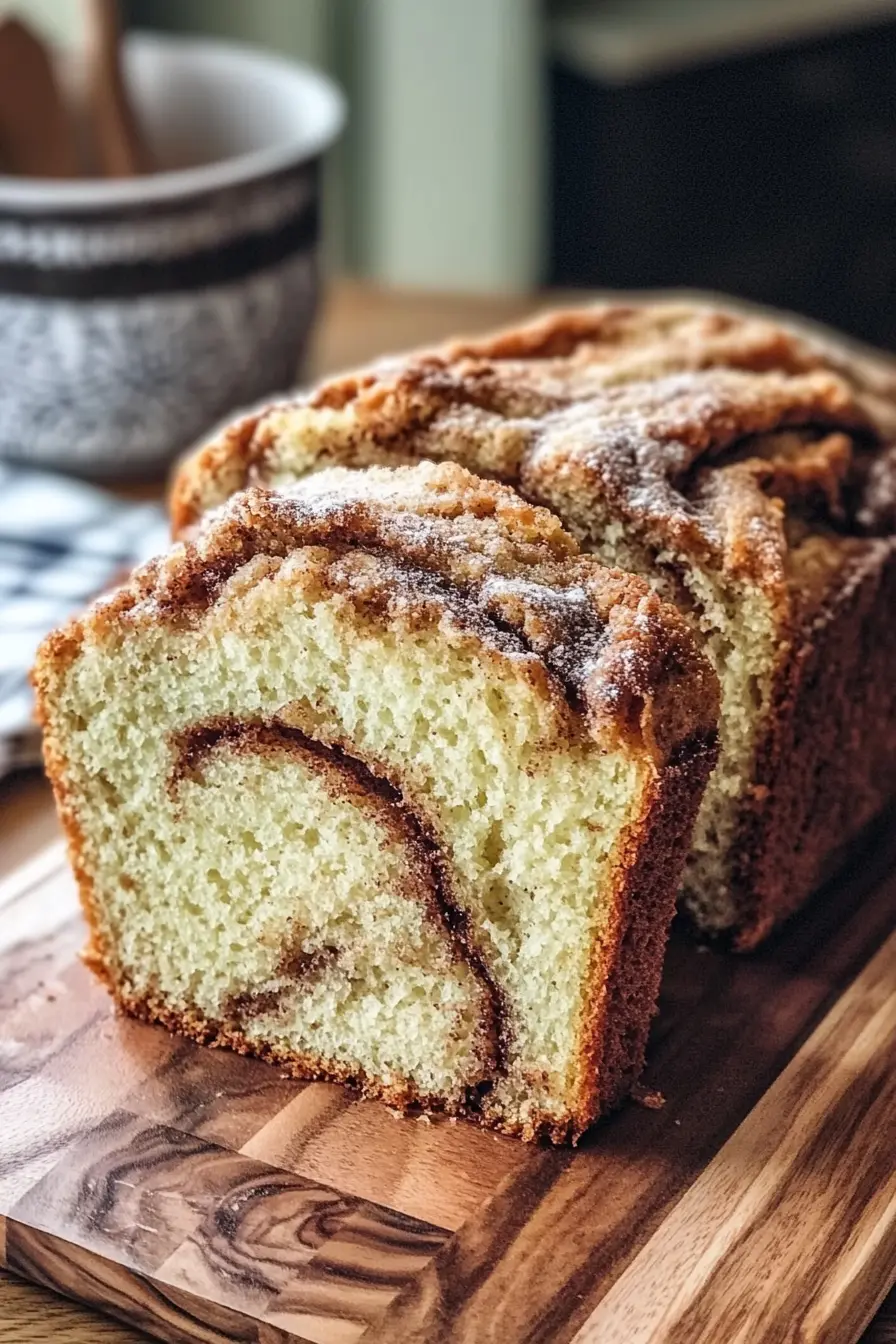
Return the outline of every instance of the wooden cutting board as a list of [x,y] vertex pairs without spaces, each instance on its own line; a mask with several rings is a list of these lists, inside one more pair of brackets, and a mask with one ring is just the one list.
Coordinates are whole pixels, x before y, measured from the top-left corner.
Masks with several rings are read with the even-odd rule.
[[629,1105],[573,1151],[530,1147],[457,1123],[401,1118],[336,1086],[290,1082],[262,1063],[206,1049],[113,1015],[108,999],[77,960],[84,932],[61,849],[55,846],[12,876],[0,894],[0,1264],[169,1340],[315,1341],[319,1344],[516,1344],[575,1339],[576,1344],[854,1341],[896,1276],[896,828],[891,820],[865,854],[770,946],[752,957],[731,958],[673,937],[646,1080],[667,1098],[661,1110]]

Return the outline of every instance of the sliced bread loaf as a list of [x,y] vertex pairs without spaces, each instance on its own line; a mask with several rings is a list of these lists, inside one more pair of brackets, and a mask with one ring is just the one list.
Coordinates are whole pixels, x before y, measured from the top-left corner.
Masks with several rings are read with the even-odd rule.
[[400,1106],[416,1100],[527,1137],[573,1138],[628,1092],[641,1069],[674,899],[696,809],[714,759],[718,684],[683,620],[639,579],[606,570],[580,548],[552,515],[455,466],[424,464],[409,469],[321,473],[285,492],[251,490],[238,495],[190,542],[135,573],[126,587],[44,642],[35,671],[46,754],[92,933],[90,960],[126,1010],[206,1040],[261,1054],[300,1075],[350,1080]]

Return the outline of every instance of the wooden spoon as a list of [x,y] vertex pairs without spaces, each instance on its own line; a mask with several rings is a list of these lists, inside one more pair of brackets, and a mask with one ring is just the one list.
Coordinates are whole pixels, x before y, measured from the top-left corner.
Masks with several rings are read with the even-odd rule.
[[63,102],[50,53],[42,41],[27,25],[12,15],[1,15],[0,20],[0,172],[42,178],[68,178],[78,174],[78,155],[75,132]]
[[109,177],[125,177],[153,171],[152,156],[143,136],[128,93],[121,62],[121,24],[116,0],[82,0],[85,28],[85,73],[86,95],[99,173]]

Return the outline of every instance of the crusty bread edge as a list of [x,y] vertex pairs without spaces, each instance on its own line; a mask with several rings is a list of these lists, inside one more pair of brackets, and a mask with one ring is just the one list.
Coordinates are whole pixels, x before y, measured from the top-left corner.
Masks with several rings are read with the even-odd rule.
[[[593,947],[594,980],[603,979],[587,1009],[580,1040],[578,1097],[566,1116],[539,1114],[522,1123],[483,1112],[478,1094],[456,1110],[487,1126],[529,1140],[545,1137],[555,1143],[574,1142],[601,1113],[622,1101],[641,1071],[649,1025],[654,1012],[667,934],[694,816],[716,755],[715,731],[705,732],[705,714],[700,736],[678,744],[667,764],[650,764],[654,777],[646,785],[641,811],[618,842],[615,859],[616,885],[608,932]],[[46,769],[55,794],[90,936],[84,960],[108,987],[122,1010],[141,1019],[156,1021],[197,1040],[267,1057],[294,1076],[356,1082],[363,1093],[404,1109],[416,1103],[433,1110],[445,1109],[442,1099],[421,1096],[412,1085],[384,1086],[378,1080],[356,1076],[332,1061],[278,1051],[251,1043],[229,1025],[206,1021],[195,1014],[180,1015],[149,999],[133,999],[116,983],[110,968],[113,960],[104,944],[97,901],[84,855],[84,838],[69,785],[64,752],[55,734],[49,709],[53,684],[74,658],[91,622],[101,629],[129,610],[136,595],[127,589],[49,637],[40,648],[33,674],[39,718],[43,724]]]
[[[847,856],[850,843],[896,794],[896,553],[896,537],[867,541],[867,550],[852,561],[820,610],[796,626],[791,644],[779,663],[771,707],[757,748],[753,775],[755,795],[743,799],[735,849],[740,861],[735,874],[736,899],[742,916],[731,942],[736,951],[751,951],[798,908]],[[837,699],[849,695],[858,676],[867,677],[861,721],[845,734]],[[817,732],[798,740],[797,730],[819,713],[825,719],[820,732],[830,735],[827,744]],[[819,781],[814,816],[807,811],[807,781]],[[868,759],[886,760],[888,754],[892,765],[876,779]],[[804,841],[795,851],[793,834],[803,828]],[[847,813],[837,805],[849,798]]]
[[597,1008],[590,1036],[590,1052],[583,1059],[583,1075],[595,1109],[589,1120],[618,1106],[631,1091],[643,1069],[650,1023],[657,1010],[660,984],[669,930],[674,915],[679,884],[690,845],[692,830],[704,789],[718,755],[718,740],[714,734],[683,743],[675,759],[658,772],[641,818],[620,841],[620,859],[625,865],[615,905],[614,951],[608,975],[606,992]]

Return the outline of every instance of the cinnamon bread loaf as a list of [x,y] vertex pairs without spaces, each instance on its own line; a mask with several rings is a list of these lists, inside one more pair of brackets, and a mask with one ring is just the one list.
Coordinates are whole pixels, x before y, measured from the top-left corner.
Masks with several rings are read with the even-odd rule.
[[136,572],[126,586],[43,643],[34,672],[48,763],[91,930],[90,961],[126,1010],[198,1038],[266,1056],[298,1075],[351,1081],[401,1107],[416,1100],[525,1137],[573,1138],[626,1094],[640,1071],[676,889],[703,786],[715,759],[717,680],[681,617],[639,579],[604,569],[546,512],[454,465],[424,463],[410,469],[322,472],[284,492],[252,490],[237,495],[192,541]]
[[597,307],[551,315],[516,330],[381,364],[242,421],[186,463],[175,484],[171,508],[178,533],[247,482],[281,485],[326,466],[449,458],[516,486],[525,497],[554,510],[587,551],[643,577],[683,612],[722,680],[721,759],[706,791],[684,879],[683,900],[700,928],[751,948],[804,900],[845,845],[896,791],[896,363],[787,328],[767,318],[691,303],[647,303]]

